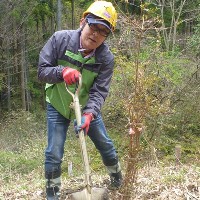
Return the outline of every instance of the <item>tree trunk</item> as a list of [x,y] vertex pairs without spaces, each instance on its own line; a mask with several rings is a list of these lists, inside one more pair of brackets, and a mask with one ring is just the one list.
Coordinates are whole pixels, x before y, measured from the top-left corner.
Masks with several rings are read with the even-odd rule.
[[62,12],[62,5],[61,0],[57,0],[57,30],[61,30],[61,26]]
[[75,29],[75,23],[74,10],[74,0],[72,0],[72,5],[71,3],[72,8],[71,6],[72,10],[72,29]]
[[11,109],[11,83],[10,68],[10,62],[8,58],[7,67],[7,108],[9,112]]
[[25,73],[26,60],[25,55],[25,29],[24,31],[25,27],[24,26],[26,25],[22,24],[21,35],[21,74],[20,72],[21,76],[21,95],[22,105],[22,109],[26,110],[26,89],[25,78],[26,80]]

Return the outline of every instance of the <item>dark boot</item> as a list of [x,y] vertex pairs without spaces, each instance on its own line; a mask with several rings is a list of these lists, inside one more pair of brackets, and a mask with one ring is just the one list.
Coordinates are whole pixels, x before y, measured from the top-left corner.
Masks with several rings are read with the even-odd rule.
[[59,187],[57,186],[53,187],[48,187],[50,188],[46,187],[46,194],[47,200],[59,200],[60,195],[59,191]]
[[60,177],[61,173],[60,169],[58,170],[56,170],[52,172],[45,172],[46,182],[46,199],[49,200],[59,200],[60,194],[61,179]]
[[111,182],[109,186],[108,187],[109,190],[115,190],[119,189],[122,184],[122,174],[120,170],[118,173],[111,173],[110,176],[110,182]]
[[110,186],[109,184],[108,189],[112,190],[116,190],[119,189],[122,184],[122,177],[121,168],[120,164],[118,160],[118,157],[113,158],[115,159],[106,160],[106,162],[104,159],[104,163],[106,166],[107,170],[110,177]]

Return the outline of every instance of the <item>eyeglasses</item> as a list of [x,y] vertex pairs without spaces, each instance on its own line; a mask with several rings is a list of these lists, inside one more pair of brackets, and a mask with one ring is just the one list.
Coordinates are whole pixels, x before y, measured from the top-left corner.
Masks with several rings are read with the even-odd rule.
[[97,24],[90,23],[88,22],[89,27],[94,31],[98,32],[101,36],[108,37],[108,36],[110,33],[110,31],[106,31],[105,29],[100,29],[97,25]]

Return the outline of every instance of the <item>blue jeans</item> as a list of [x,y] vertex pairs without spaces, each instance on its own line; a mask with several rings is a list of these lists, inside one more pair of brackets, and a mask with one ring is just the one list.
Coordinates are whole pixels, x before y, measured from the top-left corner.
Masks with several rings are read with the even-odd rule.
[[[48,145],[45,152],[45,172],[49,173],[54,172],[61,171],[61,165],[64,152],[64,146],[66,139],[66,135],[70,122],[70,120],[62,116],[52,105],[48,103],[47,106],[47,123],[48,141]],[[117,158],[117,154],[112,141],[109,137],[102,119],[101,115],[100,114],[92,121],[91,121],[88,133],[88,135],[100,153],[102,157],[103,161],[105,165],[110,166],[115,165],[118,160]],[[60,174],[62,172],[58,172],[53,178],[57,178]]]

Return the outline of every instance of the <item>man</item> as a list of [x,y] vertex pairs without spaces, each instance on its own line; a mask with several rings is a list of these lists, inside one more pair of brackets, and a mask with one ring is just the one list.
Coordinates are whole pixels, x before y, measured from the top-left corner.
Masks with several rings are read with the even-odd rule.
[[59,191],[61,184],[61,166],[64,150],[64,145],[66,138],[66,133],[69,127],[70,121],[74,119],[74,111],[69,107],[72,100],[71,96],[66,92],[65,82],[71,91],[75,91],[76,85],[79,80],[80,72],[82,76],[82,87],[80,93],[79,99],[82,106],[82,122],[81,126],[75,128],[78,130],[83,129],[93,142],[100,153],[102,157],[103,162],[107,169],[110,176],[111,182],[108,189],[118,189],[122,182],[122,176],[117,154],[112,141],[107,134],[100,112],[102,106],[108,93],[113,72],[114,58],[108,47],[104,42],[110,33],[115,29],[117,17],[116,11],[111,2],[101,1],[96,1],[84,12],[80,24],[79,30],[66,30],[56,32],[47,42],[41,51],[39,59],[38,77],[40,81],[46,82],[47,119],[48,137],[48,145],[45,152],[45,167],[46,189],[47,199],[59,199]]

